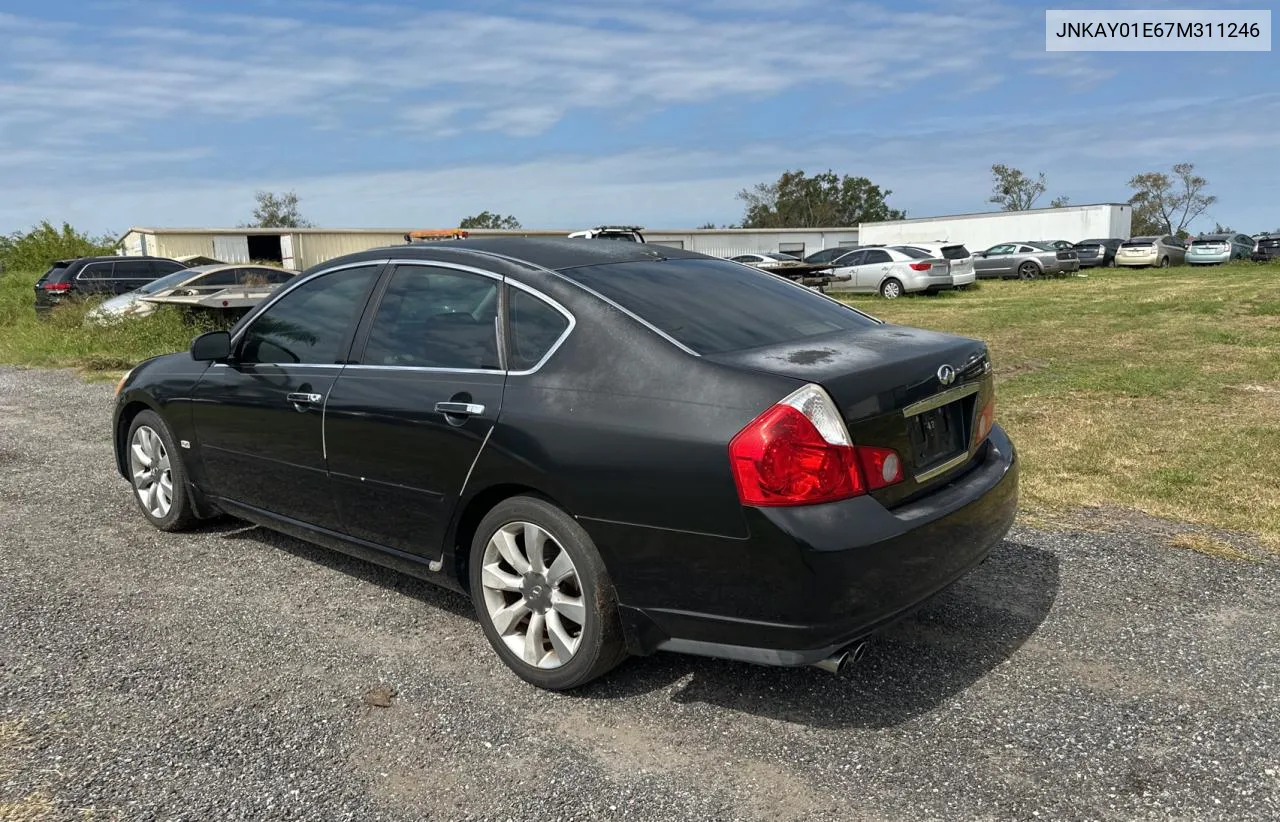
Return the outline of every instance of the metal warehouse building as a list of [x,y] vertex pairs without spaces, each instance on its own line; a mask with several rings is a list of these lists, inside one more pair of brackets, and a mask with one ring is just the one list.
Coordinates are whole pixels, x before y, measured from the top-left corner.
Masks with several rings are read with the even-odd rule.
[[[304,269],[338,256],[383,246],[405,244],[404,234],[421,227],[350,229],[322,228],[179,228],[133,227],[119,240],[119,252],[125,255],[151,255],[173,258],[204,257],[230,263],[268,261],[291,268]],[[857,245],[859,231],[855,228],[814,228],[810,229],[692,229],[644,230],[648,242],[724,257],[751,252],[781,251],[802,256],[827,247]],[[563,237],[581,228],[556,230],[468,230],[472,237],[496,236]]]

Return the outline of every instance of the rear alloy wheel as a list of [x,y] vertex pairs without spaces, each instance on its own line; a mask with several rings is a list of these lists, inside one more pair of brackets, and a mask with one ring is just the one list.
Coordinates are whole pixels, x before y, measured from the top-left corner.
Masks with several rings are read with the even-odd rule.
[[135,499],[148,521],[162,531],[179,531],[188,529],[197,520],[187,491],[185,470],[180,457],[176,453],[172,435],[163,419],[152,410],[140,412],[134,419],[129,430],[127,448],[129,477],[134,490]]
[[1170,264],[1170,259],[1166,256],[1161,258],[1160,262],[1159,267],[1164,268],[1168,268]]
[[1020,279],[1036,279],[1039,275],[1039,268],[1033,263],[1029,262],[1025,262],[1018,268],[1018,275]]
[[614,669],[626,655],[614,589],[600,557],[589,536],[572,517],[544,500],[521,496],[502,501],[481,522],[471,548],[469,576],[473,601],[487,638],[503,660],[522,679],[546,690],[564,690],[582,685]]
[[902,284],[898,280],[890,278],[883,283],[880,289],[881,296],[887,299],[894,299],[902,296],[903,292]]

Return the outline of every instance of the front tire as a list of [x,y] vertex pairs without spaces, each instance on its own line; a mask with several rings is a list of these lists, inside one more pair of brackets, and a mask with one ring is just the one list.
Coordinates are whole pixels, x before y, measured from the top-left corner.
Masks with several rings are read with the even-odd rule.
[[187,489],[187,475],[169,427],[162,417],[150,410],[139,412],[130,425],[127,442],[127,462],[135,501],[148,521],[159,530],[170,532],[188,530],[196,523],[197,517]]
[[881,296],[887,299],[895,299],[903,295],[903,285],[896,279],[891,278],[882,283],[880,290]]
[[469,574],[471,595],[485,636],[504,663],[519,677],[538,687],[554,691],[571,689],[588,683],[616,667],[627,656],[615,590],[597,549],[584,529],[564,511],[539,497],[519,496],[503,501],[488,513],[478,527],[470,551]]

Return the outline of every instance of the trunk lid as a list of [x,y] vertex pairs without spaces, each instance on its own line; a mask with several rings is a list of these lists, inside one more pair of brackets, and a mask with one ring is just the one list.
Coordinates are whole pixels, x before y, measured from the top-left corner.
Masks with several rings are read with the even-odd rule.
[[902,504],[963,474],[981,460],[982,446],[971,443],[979,412],[995,394],[987,346],[978,340],[903,326],[883,325],[875,327],[845,331],[799,341],[707,356],[709,360],[731,366],[777,374],[821,385],[836,403],[855,444],[889,447],[897,451],[903,460],[905,480],[871,494],[888,507]]

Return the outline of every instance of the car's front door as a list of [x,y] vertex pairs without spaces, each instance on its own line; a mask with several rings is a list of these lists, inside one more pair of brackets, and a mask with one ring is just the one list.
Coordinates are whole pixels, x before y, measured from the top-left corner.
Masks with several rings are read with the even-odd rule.
[[498,275],[469,267],[427,262],[399,264],[385,281],[356,337],[351,364],[341,374],[330,393],[324,416],[328,464],[345,534],[416,556],[439,555],[444,534],[467,476],[500,412],[506,376],[500,353],[498,326],[503,279]]
[[352,338],[382,264],[366,263],[336,268],[308,280],[270,304],[234,337],[230,362],[212,364],[193,391],[193,421],[208,490],[213,495],[275,515],[335,530],[339,520],[327,477],[324,454],[323,412],[325,401],[348,356]]
[[865,259],[865,251],[856,250],[837,257],[834,261],[835,266],[829,273],[834,276],[843,277],[848,277],[847,284],[840,288],[857,291],[856,275],[856,267]]
[[877,291],[881,283],[891,272],[893,265],[893,260],[889,253],[881,249],[867,249],[862,262],[856,267],[854,280],[859,291]]
[[1004,276],[1012,271],[1012,256],[1016,246],[1012,244],[1002,244],[990,248],[981,255],[975,258],[975,267],[978,273],[990,277]]

